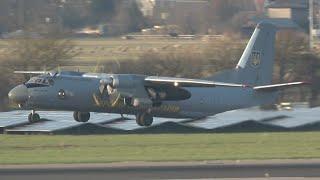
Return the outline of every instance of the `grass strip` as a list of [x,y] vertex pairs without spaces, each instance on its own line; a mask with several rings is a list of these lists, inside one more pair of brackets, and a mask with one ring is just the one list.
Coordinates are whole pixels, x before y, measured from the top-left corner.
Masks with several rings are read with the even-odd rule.
[[290,133],[246,133],[224,134],[189,134],[137,135],[113,135],[71,136],[17,135],[0,135],[0,164],[41,164],[64,163],[102,163],[113,162],[136,161],[180,161],[215,160],[232,160],[255,159],[286,159],[309,158],[320,158],[320,132],[294,132]]

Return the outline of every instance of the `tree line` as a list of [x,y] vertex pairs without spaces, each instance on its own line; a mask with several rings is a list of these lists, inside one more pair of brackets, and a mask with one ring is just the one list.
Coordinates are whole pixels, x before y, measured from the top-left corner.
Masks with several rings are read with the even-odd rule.
[[[137,32],[144,28],[148,28],[157,25],[168,25],[157,21],[151,16],[144,16],[141,11],[141,4],[134,0],[78,0],[74,1],[50,0],[46,1],[40,0],[0,0],[0,11],[3,12],[0,18],[0,32],[12,32],[16,30],[21,29],[28,31],[35,31],[43,26],[38,23],[45,23],[47,15],[50,19],[49,23],[55,23],[59,24],[58,30],[61,24],[64,30],[71,30],[84,27],[101,25],[105,24],[109,26],[120,26],[118,33],[114,35],[123,34],[129,32]],[[246,10],[251,11],[255,11],[255,7],[254,0],[208,0],[207,7],[204,11],[198,10],[201,12],[194,14],[183,14],[186,12],[176,12],[177,16],[182,18],[176,18],[174,23],[182,28],[184,33],[189,34],[208,33],[208,28],[213,28],[215,31],[220,32],[232,29],[237,31],[248,20],[246,16],[240,12]]]

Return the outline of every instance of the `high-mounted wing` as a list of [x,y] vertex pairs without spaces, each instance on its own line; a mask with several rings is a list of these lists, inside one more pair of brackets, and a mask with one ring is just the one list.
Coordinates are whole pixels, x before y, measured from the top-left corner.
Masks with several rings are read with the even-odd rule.
[[275,91],[282,90],[287,88],[300,86],[305,85],[310,85],[310,83],[306,82],[291,82],[291,83],[275,84],[271,85],[259,86],[254,87],[253,89],[259,91]]
[[15,74],[47,74],[51,72],[43,71],[14,71]]
[[59,73],[55,71],[14,71],[15,74],[22,74],[37,75],[49,75],[54,77]]
[[247,85],[241,84],[226,83],[210,81],[198,79],[192,79],[180,78],[166,77],[150,76],[145,78],[145,82],[157,85],[171,85],[177,87],[215,87],[219,86],[226,87],[248,87]]

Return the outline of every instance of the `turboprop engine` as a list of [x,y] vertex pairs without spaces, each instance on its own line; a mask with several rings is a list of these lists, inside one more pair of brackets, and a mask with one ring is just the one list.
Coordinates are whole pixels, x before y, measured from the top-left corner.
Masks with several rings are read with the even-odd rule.
[[100,100],[103,102],[97,103],[101,106],[109,106],[113,107],[120,104],[130,106],[142,108],[148,108],[152,107],[152,101],[149,97],[147,92],[144,86],[144,76],[132,75],[111,75],[108,77],[106,77],[100,80],[99,90],[100,94]]

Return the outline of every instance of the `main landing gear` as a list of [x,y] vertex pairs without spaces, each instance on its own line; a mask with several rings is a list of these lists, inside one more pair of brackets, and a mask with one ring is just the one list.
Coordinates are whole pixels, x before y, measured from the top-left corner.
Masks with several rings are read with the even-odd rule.
[[28,115],[28,120],[30,123],[34,123],[39,121],[40,119],[40,115],[36,113],[35,114],[35,110],[31,110],[33,111]]
[[88,112],[81,112],[75,111],[77,112],[74,112],[73,116],[76,121],[79,122],[88,122],[90,118],[90,113]]
[[150,113],[146,112],[141,112],[143,113],[138,113],[136,116],[136,121],[139,126],[145,126],[147,127],[152,125],[153,121],[153,117]]

